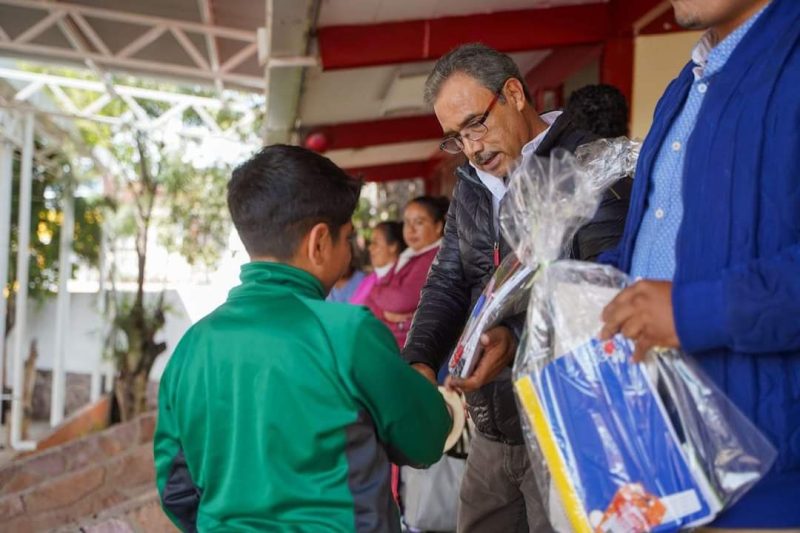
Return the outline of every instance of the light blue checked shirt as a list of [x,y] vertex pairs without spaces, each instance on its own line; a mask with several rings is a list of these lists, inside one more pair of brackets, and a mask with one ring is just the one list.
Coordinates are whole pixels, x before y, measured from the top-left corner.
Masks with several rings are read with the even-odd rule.
[[[754,15],[717,45],[713,45],[712,36],[708,31],[692,51],[692,59],[695,64],[694,73],[695,79],[682,110],[675,119],[658,153],[653,169],[647,207],[637,235],[632,258],[631,277],[670,280],[674,277],[676,258],[676,239],[683,215],[682,184],[686,144],[695,126],[697,117],[709,85],[713,83],[714,75],[721,70],[736,47],[763,12],[765,8]],[[687,179],[697,179],[696,175]]]

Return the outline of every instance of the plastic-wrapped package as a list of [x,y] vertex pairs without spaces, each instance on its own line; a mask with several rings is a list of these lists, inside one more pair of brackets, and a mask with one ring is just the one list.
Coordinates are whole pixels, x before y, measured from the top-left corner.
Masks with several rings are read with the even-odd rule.
[[[776,452],[766,439],[710,381],[688,355],[675,350],[651,352],[646,363],[632,363],[633,344],[620,335],[607,342],[598,341],[602,309],[629,281],[625,274],[609,266],[559,259],[575,231],[593,217],[604,191],[630,162],[635,147],[622,138],[590,145],[576,158],[562,152],[549,159],[525,158],[512,174],[501,222],[502,231],[522,262],[537,273],[532,280],[525,333],[512,372],[522,421],[541,492],[549,510],[554,526],[573,531],[623,532],[674,531],[707,523],[755,484],[772,465]],[[563,526],[563,512],[570,526]]]
[[475,304],[448,364],[448,372],[452,375],[465,378],[471,375],[482,353],[482,346],[479,341],[482,334],[499,323],[507,317],[522,313],[526,310],[529,299],[529,292],[534,270],[526,266],[513,254],[508,254],[499,266]]
[[[482,334],[508,317],[524,312],[528,304],[531,284],[535,269],[521,262],[515,254],[509,254],[497,269],[474,306],[448,364],[449,374],[464,378],[471,374],[483,351],[479,341]],[[580,169],[594,178],[589,180],[566,184],[562,182],[558,191],[549,191],[552,195],[563,194],[566,199],[574,195],[573,186],[587,186],[598,191],[624,176],[632,174],[638,154],[639,143],[623,137],[616,139],[603,139],[581,146],[577,154],[577,161],[559,159],[558,164],[570,169]],[[579,213],[597,210],[591,206],[570,205],[576,217],[585,216]],[[558,243],[551,245],[560,249],[568,244],[572,235],[565,235],[563,245]],[[526,211],[524,215],[548,215],[542,212],[532,213]],[[510,207],[512,213],[522,213]],[[525,221],[533,224],[537,222]]]

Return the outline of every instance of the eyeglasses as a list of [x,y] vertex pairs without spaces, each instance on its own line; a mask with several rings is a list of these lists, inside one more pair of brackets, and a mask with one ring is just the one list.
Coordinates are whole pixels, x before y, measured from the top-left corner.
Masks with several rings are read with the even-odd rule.
[[480,116],[470,122],[460,130],[458,134],[447,137],[440,143],[439,150],[454,154],[460,153],[464,147],[464,139],[475,141],[479,140],[485,136],[489,129],[485,124],[492,109],[498,100],[502,92],[502,88],[496,92],[484,113]]

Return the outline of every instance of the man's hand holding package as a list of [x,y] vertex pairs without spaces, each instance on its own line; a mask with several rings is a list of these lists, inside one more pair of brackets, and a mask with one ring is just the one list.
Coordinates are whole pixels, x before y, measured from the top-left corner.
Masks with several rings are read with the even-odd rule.
[[623,290],[604,308],[602,318],[605,323],[600,335],[601,340],[607,340],[619,332],[635,342],[634,361],[641,362],[649,350],[656,347],[677,348],[681,345],[676,332],[674,320],[671,293],[673,283],[664,281],[642,280]]
[[485,332],[481,337],[480,341],[483,348],[483,353],[473,373],[468,378],[461,378],[454,376],[449,376],[446,383],[447,387],[458,390],[465,393],[474,391],[495,379],[502,370],[511,365],[517,346],[517,342],[511,330],[504,326],[497,326]]

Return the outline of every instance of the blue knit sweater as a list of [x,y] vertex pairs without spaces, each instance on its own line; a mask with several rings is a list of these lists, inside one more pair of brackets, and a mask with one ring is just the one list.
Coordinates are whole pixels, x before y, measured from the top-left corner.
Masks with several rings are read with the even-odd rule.
[[[688,144],[682,184],[684,214],[676,243],[676,269],[673,287],[673,303],[677,332],[684,349],[697,359],[709,376],[760,429],[779,450],[779,457],[770,474],[713,524],[718,527],[800,527],[800,0],[774,0],[738,46],[710,86]],[[686,99],[693,80],[691,62],[669,86],[656,107],[653,124],[641,150],[624,237],[615,256],[607,258],[629,273],[635,240],[645,211],[655,158],[672,123]]]

